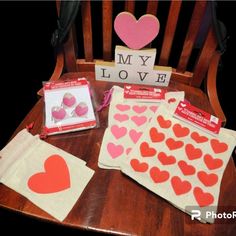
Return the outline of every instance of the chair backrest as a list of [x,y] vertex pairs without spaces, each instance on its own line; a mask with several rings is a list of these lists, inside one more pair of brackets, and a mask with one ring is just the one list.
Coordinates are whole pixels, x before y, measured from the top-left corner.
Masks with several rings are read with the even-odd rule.
[[[82,2],[75,22],[64,45],[65,64],[67,72],[80,71],[94,71],[95,59],[102,59],[105,61],[113,61],[115,44],[123,45],[116,34],[114,33],[113,24],[115,18],[117,14],[123,11],[131,12],[137,19],[142,15],[147,13],[156,15],[160,22],[160,32],[157,38],[148,46],[157,48],[157,56],[155,64],[163,66],[170,66],[173,68],[172,79],[196,87],[200,87],[205,77],[212,57],[216,51],[217,41],[211,20],[208,16],[209,2],[205,1],[181,1],[177,0],[171,1],[155,1],[151,0],[147,1],[91,1],[87,0]],[[58,11],[60,6],[57,3]]]

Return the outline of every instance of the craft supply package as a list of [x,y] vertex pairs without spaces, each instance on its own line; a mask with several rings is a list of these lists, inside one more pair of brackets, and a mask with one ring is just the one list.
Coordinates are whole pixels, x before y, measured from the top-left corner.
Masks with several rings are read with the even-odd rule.
[[68,81],[50,82],[46,82],[43,87],[44,89],[45,115],[45,120],[43,129],[43,133],[48,135],[88,129],[96,127],[97,121],[95,115],[91,98],[89,83],[85,78],[80,78],[73,80]]

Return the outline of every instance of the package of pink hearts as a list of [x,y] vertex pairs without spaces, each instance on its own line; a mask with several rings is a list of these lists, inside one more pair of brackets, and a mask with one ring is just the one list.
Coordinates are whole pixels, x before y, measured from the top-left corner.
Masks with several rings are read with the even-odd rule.
[[62,133],[93,128],[97,125],[97,123],[93,107],[90,91],[89,85],[88,81],[84,78],[80,78],[75,80],[54,82],[46,82],[43,87],[44,91],[45,113],[45,124],[43,129],[43,133],[47,135]]

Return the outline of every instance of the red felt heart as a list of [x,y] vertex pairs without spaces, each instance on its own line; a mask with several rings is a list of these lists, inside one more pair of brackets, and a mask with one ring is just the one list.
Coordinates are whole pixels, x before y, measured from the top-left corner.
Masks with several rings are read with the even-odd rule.
[[150,175],[152,179],[155,183],[161,183],[167,181],[169,178],[169,172],[165,171],[161,171],[158,167],[152,167],[150,170]]
[[191,137],[194,141],[198,143],[202,143],[208,141],[208,138],[204,136],[199,135],[197,132],[193,132],[191,135]]
[[178,176],[175,176],[171,178],[171,184],[174,191],[176,195],[179,195],[184,194],[190,191],[192,187],[190,183],[191,182],[186,181],[182,181]]
[[210,142],[211,146],[213,150],[216,154],[219,153],[225,152],[228,148],[228,145],[227,144],[223,142],[218,142],[220,141],[216,139],[212,139]]
[[194,194],[194,196],[196,200],[200,207],[203,207],[208,206],[214,202],[214,197],[210,193],[204,192],[203,191],[200,187],[195,187],[193,192]]
[[28,187],[34,192],[42,194],[53,193],[57,192],[62,191],[69,188],[70,186],[70,176],[68,167],[65,161],[61,156],[57,155],[52,155],[45,160],[44,165],[45,172],[40,172],[33,175],[29,178],[28,183]]
[[197,148],[196,148],[191,144],[187,144],[185,147],[185,151],[189,160],[192,160],[200,158],[202,156],[202,152],[201,149]]
[[172,138],[168,138],[166,141],[166,144],[170,150],[174,150],[182,147],[184,144],[182,141],[177,141]]
[[176,161],[175,157],[170,155],[169,156],[167,155],[165,154],[167,153],[161,152],[158,154],[158,158],[160,162],[164,165],[170,165],[175,163]]
[[172,124],[170,120],[165,120],[162,115],[159,115],[157,118],[157,120],[161,128],[170,128],[171,124]]
[[199,171],[197,174],[197,175],[199,179],[204,185],[208,187],[211,186],[215,185],[216,184],[218,180],[218,176],[217,175],[213,173],[209,174],[204,171]]
[[155,155],[156,154],[156,150],[154,148],[150,147],[148,143],[146,142],[142,142],[140,146],[140,151],[142,156],[145,157],[151,157]]
[[123,12],[116,16],[114,23],[114,27],[115,31],[120,38],[129,48],[137,50],[142,48],[151,42],[157,35],[159,31],[159,23],[158,19],[154,16],[149,14],[144,15],[138,20],[136,20],[134,16],[130,13],[128,12]]
[[186,162],[182,160],[183,161],[180,161],[179,160],[178,165],[184,175],[192,175],[194,174],[196,170],[195,169],[192,165],[187,164]]
[[179,124],[175,124],[172,129],[173,129],[174,133],[176,137],[183,137],[188,135],[190,131],[187,127],[183,127]]
[[172,98],[168,99],[168,103],[170,103],[168,104],[176,102],[176,99],[175,98]]
[[223,165],[223,161],[221,159],[213,158],[211,155],[207,154],[204,157],[204,161],[209,170],[211,170],[219,168]]
[[164,133],[158,132],[158,130],[154,127],[151,128],[149,134],[150,132],[150,137],[153,143],[154,142],[159,142],[163,141],[165,137]]
[[137,159],[132,159],[130,162],[130,164],[135,171],[138,172],[146,172],[148,169],[148,164],[144,162],[141,162]]

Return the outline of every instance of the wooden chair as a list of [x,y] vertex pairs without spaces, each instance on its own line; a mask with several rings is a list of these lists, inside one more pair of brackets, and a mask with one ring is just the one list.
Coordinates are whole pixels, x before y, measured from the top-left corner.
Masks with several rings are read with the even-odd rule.
[[[217,51],[217,43],[213,26],[209,26],[205,37],[199,49],[195,48],[201,26],[205,23],[202,20],[207,8],[207,1],[173,1],[169,2],[163,1],[148,1],[144,2],[126,1],[122,2],[104,1],[100,2],[87,0],[82,2],[76,21],[69,33],[67,40],[62,47],[58,50],[56,66],[53,74],[50,80],[80,77],[84,76],[90,80],[96,96],[97,107],[102,100],[104,91],[110,88],[114,83],[95,81],[94,67],[97,59],[108,61],[113,60],[115,44],[122,44],[114,33],[113,28],[114,17],[120,12],[125,10],[134,14],[137,18],[146,13],[157,15],[161,25],[160,35],[149,46],[157,48],[158,56],[155,64],[173,67],[169,90],[184,90],[189,101],[196,106],[221,118],[225,125],[226,119],[218,99],[216,85],[217,69],[221,54]],[[221,235],[227,232],[232,234],[236,232],[233,225],[224,225],[220,224],[208,225],[195,222],[190,222],[190,218],[186,219],[184,214],[167,202],[124,177],[119,171],[98,169],[97,162],[104,131],[107,126],[107,120],[108,108],[99,113],[100,128],[75,133],[71,133],[48,137],[45,141],[59,147],[68,152],[85,160],[88,166],[96,171],[95,175],[72,210],[68,216],[61,224],[84,230],[117,234],[152,235],[182,235],[186,233],[190,234],[213,235]],[[39,219],[54,222],[58,222],[22,196],[0,184],[0,205]],[[223,176],[219,205],[236,205],[235,193],[236,175],[234,164],[231,158]],[[35,122],[32,132],[33,134],[40,133],[43,117],[43,99],[40,99],[18,128],[14,135],[31,122]],[[131,202],[127,203],[131,194],[135,194],[135,199]],[[118,185],[122,186],[123,195],[119,191]],[[58,12],[61,4],[57,2]]]
[[[71,72],[90,72],[94,81],[94,66],[97,59],[101,59],[104,61],[110,61],[114,59],[114,50],[115,42],[121,43],[113,30],[113,22],[114,18],[119,12],[117,8],[121,11],[127,11],[134,14],[138,12],[143,14],[147,13],[155,15],[160,18],[161,30],[160,34],[154,41],[151,46],[157,48],[157,55],[156,64],[163,66],[171,66],[173,69],[169,89],[185,90],[187,99],[195,105],[205,110],[214,114],[223,120],[222,125],[224,126],[226,122],[226,118],[222,109],[218,98],[216,84],[218,64],[221,56],[217,50],[217,40],[215,34],[213,24],[209,25],[201,48],[195,49],[196,42],[202,27],[205,23],[203,18],[206,13],[207,5],[207,1],[186,2],[178,1],[167,2],[149,1],[139,2],[131,1],[119,2],[105,1],[99,2],[86,1],[82,2],[79,14],[81,14],[80,22],[72,27],[68,39],[59,53],[57,57],[57,62],[54,73],[50,80],[57,80],[61,75],[62,71]],[[82,29],[80,33],[83,37],[77,37],[76,33],[76,29]],[[102,10],[102,14],[98,14],[98,9]],[[59,12],[60,5],[58,2],[57,7]],[[96,52],[102,49],[101,54]],[[100,58],[95,58],[97,53]],[[94,27],[98,27],[97,31]],[[78,59],[77,55],[81,56]],[[67,74],[66,76],[72,76]]]

